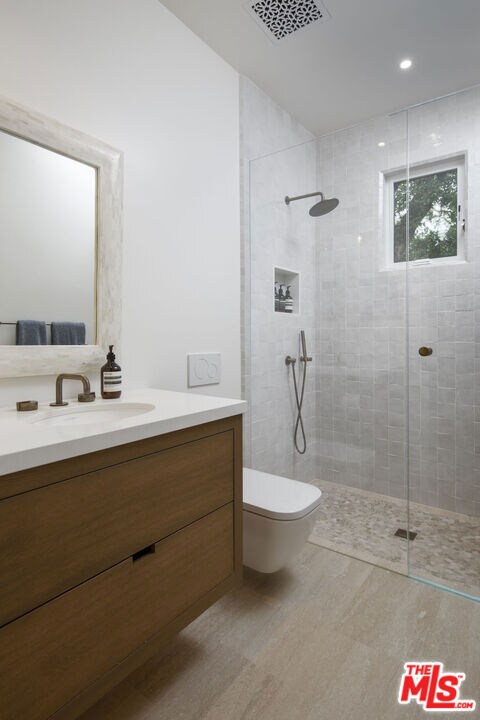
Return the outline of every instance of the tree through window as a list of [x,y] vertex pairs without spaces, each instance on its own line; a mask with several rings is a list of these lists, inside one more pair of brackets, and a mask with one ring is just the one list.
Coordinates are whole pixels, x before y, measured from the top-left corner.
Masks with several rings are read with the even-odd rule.
[[[409,179],[408,225],[409,237],[409,261],[457,256],[458,175],[457,168],[423,175]],[[403,262],[407,261],[406,250],[407,224],[407,180],[394,182],[394,262]]]
[[[410,177],[407,184],[405,169],[384,174],[385,232],[387,254],[386,259],[386,266],[391,268],[407,261],[442,262],[450,260],[463,260],[465,256],[464,217],[464,189],[465,157],[462,155],[419,165],[413,165],[410,169]],[[407,251],[407,232],[408,234],[408,254]]]

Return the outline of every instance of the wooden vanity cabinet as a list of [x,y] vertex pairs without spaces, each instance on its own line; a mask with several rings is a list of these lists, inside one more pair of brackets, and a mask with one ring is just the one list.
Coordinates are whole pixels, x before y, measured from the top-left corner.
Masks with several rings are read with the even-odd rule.
[[241,581],[241,539],[242,417],[237,416],[6,476],[0,478],[0,716],[2,720],[65,720],[77,717],[215,601]]

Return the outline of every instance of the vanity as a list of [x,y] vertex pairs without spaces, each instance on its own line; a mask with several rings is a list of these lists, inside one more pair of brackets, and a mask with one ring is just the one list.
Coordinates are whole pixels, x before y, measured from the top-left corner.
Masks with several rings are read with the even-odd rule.
[[[2,720],[73,720],[241,580],[242,456],[242,401],[150,389],[123,392],[120,400],[96,400],[88,379],[98,377],[109,344],[121,350],[123,152],[6,99],[0,98],[0,187],[5,200],[0,235],[16,242],[0,242],[0,379],[49,376],[57,379],[55,407],[39,405],[19,387],[18,405],[0,411],[0,716]],[[63,379],[83,381],[79,401],[62,401]]]
[[2,720],[39,720],[76,718],[177,633],[241,580],[241,533],[242,413],[246,403],[212,397],[148,389],[129,393],[119,401],[96,401],[92,407],[70,402],[67,408],[40,407],[36,412],[0,411],[1,452],[0,457],[0,702]]

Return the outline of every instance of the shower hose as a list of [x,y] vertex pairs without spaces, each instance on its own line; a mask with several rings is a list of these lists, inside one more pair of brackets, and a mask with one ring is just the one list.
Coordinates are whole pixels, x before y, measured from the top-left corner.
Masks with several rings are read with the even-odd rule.
[[[299,396],[297,379],[295,369],[295,362],[292,363],[292,370],[297,410],[297,415],[294,430],[294,444],[296,449],[299,454],[305,454],[307,447],[306,437],[302,415],[302,410],[306,380],[307,366],[307,362],[303,361],[303,374],[302,378],[301,391]],[[300,430],[301,436],[301,445],[300,447],[298,436]]]

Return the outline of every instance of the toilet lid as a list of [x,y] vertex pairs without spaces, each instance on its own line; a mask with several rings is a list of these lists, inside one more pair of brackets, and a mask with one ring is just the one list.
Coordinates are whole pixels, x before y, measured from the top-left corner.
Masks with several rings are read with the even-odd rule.
[[244,467],[243,472],[243,509],[272,519],[287,520],[297,519],[305,516],[319,505],[321,497],[321,490],[310,484]]

